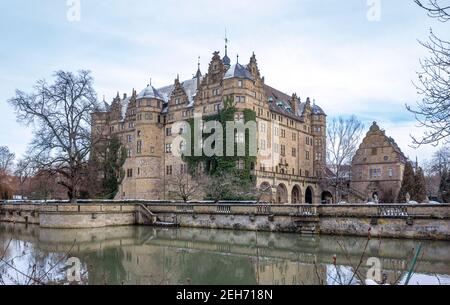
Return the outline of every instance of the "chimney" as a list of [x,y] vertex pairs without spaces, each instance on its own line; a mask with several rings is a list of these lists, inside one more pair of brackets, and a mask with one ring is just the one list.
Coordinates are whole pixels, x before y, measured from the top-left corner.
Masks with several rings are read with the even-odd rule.
[[291,98],[291,101],[290,101],[292,112],[296,115],[297,115],[298,107],[298,98],[296,93],[294,93]]

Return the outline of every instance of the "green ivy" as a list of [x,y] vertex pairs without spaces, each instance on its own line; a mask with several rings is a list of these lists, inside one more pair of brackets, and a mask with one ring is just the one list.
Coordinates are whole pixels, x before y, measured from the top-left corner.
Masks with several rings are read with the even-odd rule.
[[[230,173],[239,178],[239,183],[244,186],[247,185],[249,186],[254,185],[255,178],[251,173],[251,165],[256,165],[256,156],[249,156],[250,144],[250,140],[249,129],[245,133],[245,156],[237,156],[237,147],[234,143],[230,144],[235,146],[235,152],[233,156],[226,156],[227,141],[226,136],[226,122],[230,121],[234,121],[235,112],[243,112],[245,123],[250,122],[256,122],[256,115],[255,111],[248,109],[237,109],[234,104],[233,100],[227,99],[224,103],[224,107],[219,113],[202,118],[204,122],[212,121],[216,121],[221,123],[223,127],[223,156],[213,156],[209,157],[204,155],[200,156],[194,156],[194,129],[194,119],[189,119],[188,122],[190,126],[191,134],[191,148],[186,148],[191,150],[190,156],[183,155],[183,159],[186,163],[190,172],[193,173],[198,169],[200,163],[204,163],[204,170],[207,175],[212,176],[219,176]],[[243,160],[245,164],[245,170],[238,170],[236,167],[236,161]],[[211,134],[207,134],[203,133],[203,141],[214,133],[214,129]],[[231,200],[242,199],[244,200],[253,198],[222,198],[225,200],[229,199]]]

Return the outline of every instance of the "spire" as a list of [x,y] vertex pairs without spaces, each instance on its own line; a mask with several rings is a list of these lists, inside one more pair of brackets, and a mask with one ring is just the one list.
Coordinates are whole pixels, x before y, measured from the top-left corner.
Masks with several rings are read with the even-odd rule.
[[228,43],[229,41],[227,37],[227,32],[225,28],[225,55],[222,60],[223,64],[228,68],[231,66],[231,62],[230,58],[229,58],[227,53],[228,49]]
[[237,55],[237,64],[239,64],[239,55]]
[[193,78],[198,80],[199,81],[202,76],[201,70],[200,67],[200,56],[198,56],[198,69],[196,73]]
[[227,52],[228,44],[227,31],[225,27],[225,56],[227,56]]

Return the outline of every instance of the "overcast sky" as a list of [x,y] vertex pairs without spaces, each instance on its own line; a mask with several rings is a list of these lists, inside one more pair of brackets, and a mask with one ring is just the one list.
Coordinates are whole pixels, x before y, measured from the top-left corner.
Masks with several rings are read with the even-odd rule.
[[133,88],[139,91],[144,88],[151,77],[154,87],[161,87],[172,83],[178,73],[182,79],[191,78],[197,67],[197,56],[201,57],[202,72],[206,71],[214,50],[223,52],[225,27],[228,31],[230,59],[234,62],[238,53],[241,63],[247,62],[254,50],[266,83],[289,94],[295,92],[303,98],[310,97],[325,110],[330,117],[355,114],[365,123],[367,129],[376,120],[389,136],[394,137],[404,152],[411,158],[427,159],[436,148],[428,145],[417,150],[411,148],[410,134],[419,134],[414,117],[405,110],[405,103],[414,104],[419,99],[412,83],[420,67],[419,59],[427,54],[417,41],[426,39],[431,26],[439,36],[450,37],[450,27],[430,18],[410,0],[379,0],[381,7],[378,21],[377,14],[373,15],[369,4],[378,0],[303,0],[251,1],[239,0],[216,1],[206,0],[191,1],[115,0],[81,0],[80,20],[73,22],[67,18],[69,7],[66,0],[1,0],[0,8],[0,145],[7,145],[19,156],[24,153],[32,135],[31,130],[16,123],[13,109],[6,103],[17,88],[29,92],[36,80],[43,78],[50,79],[53,71],[60,69],[74,71],[85,69],[91,70],[95,79],[95,85],[100,101],[105,94],[108,103],[116,95],[117,91],[131,93]]

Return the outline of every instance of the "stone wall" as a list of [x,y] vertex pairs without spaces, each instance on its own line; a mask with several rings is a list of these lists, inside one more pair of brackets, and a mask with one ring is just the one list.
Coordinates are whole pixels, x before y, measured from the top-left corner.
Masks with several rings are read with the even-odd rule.
[[136,224],[136,209],[135,205],[106,204],[77,204],[79,205],[54,203],[55,204],[0,204],[0,222],[7,222],[33,224],[38,224],[42,227],[49,228],[73,229],[84,228],[94,228],[112,226],[132,225]]
[[399,238],[450,240],[450,204],[440,205],[285,205],[264,205],[248,203],[231,204],[227,203],[216,204],[201,202],[187,204],[174,202],[140,201],[121,202],[115,201],[101,201],[76,204],[59,203],[45,204],[0,204],[0,221],[22,223],[39,224],[43,227],[72,229],[143,224],[140,205],[144,205],[157,216],[160,221],[176,223],[184,227],[298,233],[367,236],[370,228],[372,236]]

